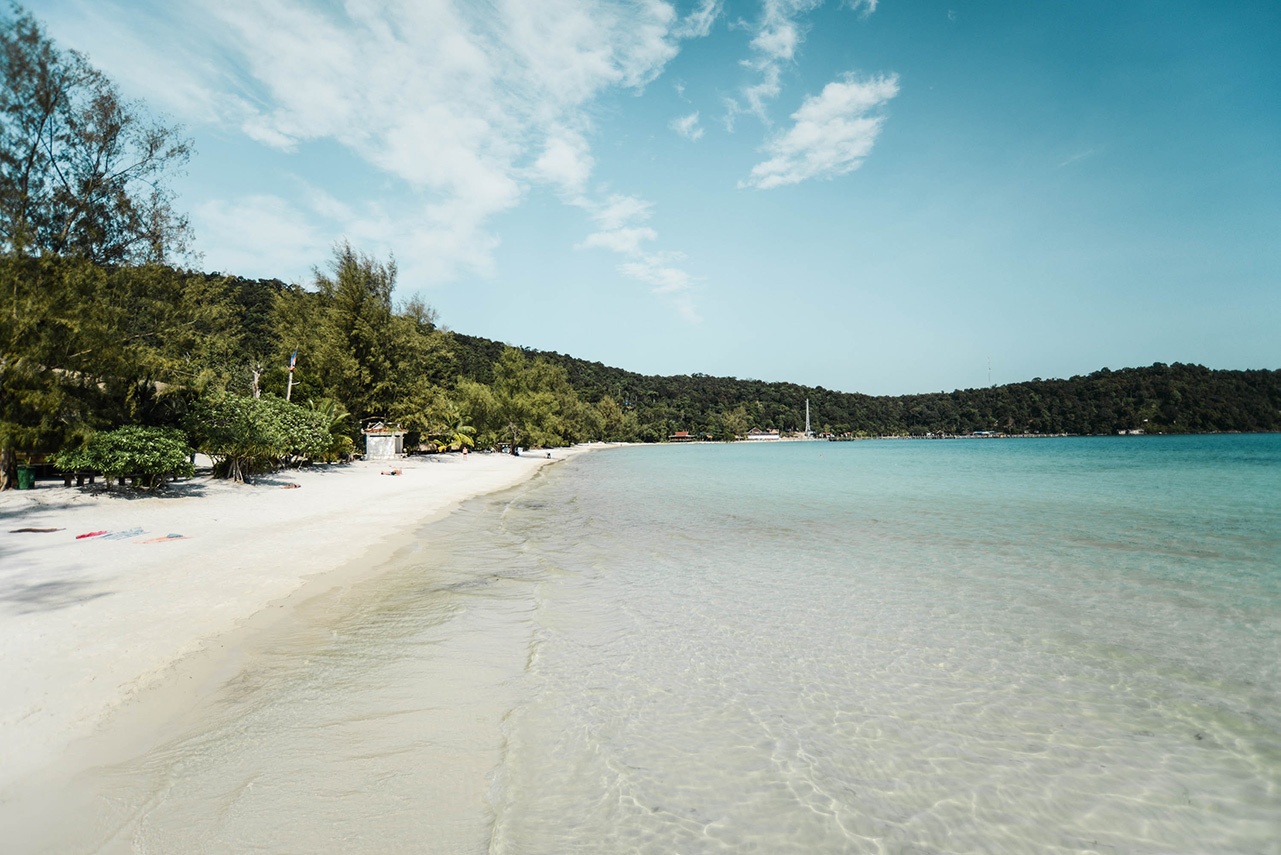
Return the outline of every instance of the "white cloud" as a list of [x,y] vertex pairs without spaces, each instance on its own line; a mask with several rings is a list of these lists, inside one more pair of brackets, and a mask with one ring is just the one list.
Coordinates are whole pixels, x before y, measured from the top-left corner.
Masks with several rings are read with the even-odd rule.
[[669,127],[681,136],[692,141],[697,141],[704,135],[704,131],[699,125],[699,112],[696,111],[688,115],[674,119],[669,123]]
[[875,12],[878,6],[879,0],[845,0],[845,5],[853,11],[863,10],[863,17],[869,16]]
[[592,212],[594,220],[605,230],[612,230],[622,228],[634,222],[648,220],[652,212],[652,203],[633,196],[616,194],[607,198],[605,202],[595,207]]
[[875,112],[899,93],[897,75],[880,76],[861,82],[848,75],[842,80],[829,83],[819,95],[806,97],[801,106],[791,117],[794,121],[792,128],[772,139],[764,148],[769,158],[753,167],[749,178],[739,185],[765,189],[798,183],[807,179],[842,175],[857,169],[871,150],[880,132],[885,117]]
[[[590,185],[595,164],[591,149],[594,103],[604,92],[621,89],[641,90],[659,75],[687,40],[706,37],[723,14],[724,0],[688,0],[679,14],[671,0],[491,0],[383,0],[376,4],[303,0],[195,0],[178,4],[121,0],[56,0],[64,9],[58,31],[81,34],[71,40],[132,94],[177,115],[178,119],[220,134],[235,133],[278,152],[298,178],[294,194],[285,188],[196,205],[197,248],[229,270],[237,264],[267,276],[271,264],[323,263],[334,241],[347,237],[369,253],[397,255],[403,281],[415,287],[494,270],[494,217],[518,205],[533,185],[549,186],[567,202],[590,211],[598,228],[578,246],[608,249],[643,267],[625,273],[666,294],[681,275],[669,255],[646,254],[659,238],[647,221],[651,204],[625,195],[604,197]],[[358,161],[334,180],[314,167],[316,152],[335,144]],[[703,134],[695,113],[678,130],[694,140]],[[363,191],[350,176],[375,169],[373,186]]]
[[[763,0],[760,16],[752,27],[754,34],[750,42],[753,56],[741,64],[758,73],[759,79],[741,90],[745,107],[736,100],[729,102],[726,123],[728,129],[732,130],[734,117],[737,113],[746,112],[756,115],[762,122],[769,123],[767,106],[782,93],[782,71],[796,60],[798,50],[804,41],[807,28],[801,18],[824,4],[824,0]],[[862,9],[864,18],[876,11],[878,0],[843,0],[842,5],[856,11]]]
[[797,48],[803,40],[803,30],[797,19],[821,5],[824,0],[764,0],[760,17],[755,26],[755,33],[750,43],[755,57],[743,62],[745,66],[759,73],[761,80],[743,89],[743,96],[747,104],[746,110],[767,122],[766,104],[781,93],[780,79],[783,66],[794,61]]
[[1070,156],[1064,160],[1057,164],[1057,168],[1063,168],[1080,161],[1091,157],[1099,153],[1099,149],[1093,147],[1089,147]]
[[193,225],[203,244],[211,247],[204,260],[206,269],[250,277],[271,278],[279,276],[281,270],[307,269],[329,255],[330,243],[314,226],[308,215],[277,196],[259,195],[233,200],[216,200],[201,205],[192,214]]
[[560,132],[550,132],[545,142],[542,152],[533,165],[530,175],[533,179],[557,187],[562,194],[572,198],[582,195],[594,165],[589,144],[582,134],[567,129]]
[[709,34],[714,23],[720,16],[723,9],[723,0],[702,0],[698,8],[692,11],[675,29],[675,35],[680,38],[700,38],[705,37]]
[[647,252],[644,245],[657,239],[657,232],[645,224],[650,219],[652,204],[634,196],[612,195],[605,202],[590,208],[592,216],[601,230],[588,236],[577,249],[601,248],[610,250],[625,257],[618,267],[619,272],[630,278],[651,286],[651,291],[667,300],[686,321],[695,322],[700,320],[692,295],[695,278],[676,264],[684,260],[684,254],[676,252]]
[[[491,270],[496,237],[488,232],[493,217],[518,205],[531,184],[546,184],[574,204],[586,204],[594,161],[590,147],[593,102],[606,91],[619,88],[641,89],[658,76],[686,39],[704,36],[721,13],[721,0],[701,0],[682,18],[667,0],[498,0],[480,4],[459,0],[316,3],[309,0],[204,0],[142,8],[121,0],[63,0],[71,9],[62,17],[67,27],[80,27],[95,62],[106,52],[105,70],[137,94],[190,122],[239,132],[269,148],[302,156],[313,143],[335,143],[378,170],[417,201],[386,220],[415,245],[396,249],[405,279],[418,272],[428,281]],[[353,229],[369,219],[301,210],[313,223]],[[206,228],[196,235],[201,247],[228,233]],[[94,37],[80,17],[102,27]],[[313,172],[311,183],[326,183]]]
[[583,249],[590,248],[604,248],[621,254],[632,255],[640,254],[643,242],[657,240],[657,232],[649,227],[634,227],[632,228],[622,228],[594,233],[588,236],[577,248]]

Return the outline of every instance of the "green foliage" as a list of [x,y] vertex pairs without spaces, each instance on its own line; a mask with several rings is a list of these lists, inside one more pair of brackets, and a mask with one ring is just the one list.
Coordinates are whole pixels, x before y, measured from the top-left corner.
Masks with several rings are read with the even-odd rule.
[[427,411],[427,417],[430,427],[425,434],[437,451],[454,451],[475,446],[476,429],[457,403],[438,391]]
[[514,454],[518,447],[550,447],[568,444],[584,439],[596,410],[582,404],[562,368],[542,359],[529,360],[521,350],[509,347],[503,350],[492,368],[492,384],[488,386],[471,381],[458,384],[458,390],[464,401],[463,408],[471,414],[478,427],[478,439],[485,445],[508,445]]
[[0,247],[4,252],[60,254],[111,264],[163,261],[170,250],[183,248],[187,230],[186,220],[172,211],[166,179],[189,158],[189,143],[170,127],[147,120],[120,95],[114,84],[78,53],[59,51],[30,14],[15,5],[0,23],[0,115],[5,117],[0,142]]
[[718,439],[729,442],[745,437],[751,427],[748,421],[747,413],[745,405],[740,405],[732,410],[721,414],[719,420],[719,429],[715,434]]
[[333,462],[351,453],[354,447],[354,442],[349,433],[351,426],[351,414],[338,402],[331,399],[322,399],[318,401],[307,401],[307,408],[316,413],[328,424],[329,444],[319,458],[327,462]]
[[215,459],[215,474],[241,482],[253,474],[272,470],[293,460],[304,459],[323,459],[333,446],[330,420],[326,415],[270,395],[255,398],[228,394],[196,402],[188,417],[189,430],[200,450]]
[[294,349],[298,354],[294,393],[313,398],[328,398],[339,402],[353,414],[352,430],[366,419],[375,418],[398,422],[411,433],[407,441],[412,445],[432,430],[430,410],[442,385],[454,379],[450,335],[436,328],[434,312],[422,302],[413,299],[396,310],[391,303],[397,268],[392,262],[380,263],[343,244],[336,248],[330,276],[318,275],[316,292],[288,288],[280,292],[274,309],[280,349],[276,360],[283,366]]
[[62,470],[96,470],[108,478],[135,477],[149,490],[154,490],[162,484],[166,475],[190,477],[193,473],[190,457],[193,452],[184,433],[176,429],[130,425],[114,430],[94,433],[83,446],[58,452],[52,460]]
[[[837,392],[823,388],[702,375],[646,376],[559,354],[528,352],[528,356],[560,366],[579,397],[600,407],[607,398],[615,402],[631,422],[630,437],[643,441],[661,441],[677,430],[725,435],[723,418],[741,406],[750,427],[795,431],[803,429],[806,399],[810,399],[813,418],[834,433],[858,436],[952,434],[994,431],[1016,434],[1105,434],[1138,429],[1151,433],[1281,430],[1281,370],[1217,371],[1194,365],[1157,363],[1149,367],[1101,371],[1064,380],[1037,380],[997,387],[896,397]],[[490,383],[495,373],[483,363],[503,345],[485,339],[454,334],[457,364],[470,367],[469,378]]]

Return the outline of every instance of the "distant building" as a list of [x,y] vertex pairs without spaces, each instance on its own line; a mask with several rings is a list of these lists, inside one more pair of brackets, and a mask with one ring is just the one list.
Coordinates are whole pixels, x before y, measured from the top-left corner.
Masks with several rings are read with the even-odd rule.
[[696,441],[697,437],[693,436],[687,431],[678,431],[669,436],[669,441],[674,442],[687,442]]
[[366,458],[373,460],[390,460],[403,455],[403,438],[406,432],[396,425],[389,426],[378,420],[362,430],[366,441]]
[[780,433],[776,430],[768,430],[756,428],[752,428],[747,435],[748,441],[772,441],[780,439]]

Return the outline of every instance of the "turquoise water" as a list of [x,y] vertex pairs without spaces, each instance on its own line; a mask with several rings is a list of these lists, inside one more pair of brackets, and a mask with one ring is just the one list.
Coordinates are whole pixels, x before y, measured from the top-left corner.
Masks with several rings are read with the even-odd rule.
[[502,521],[545,566],[529,677],[533,698],[513,716],[496,815],[494,852],[1171,852],[1277,852],[1281,842],[1281,436],[711,445],[595,455],[512,503]]
[[227,686],[145,754],[91,776],[94,851],[229,851],[577,853],[1063,853],[1281,853],[1281,435],[711,445],[625,448],[575,458],[514,491],[481,499],[423,532],[422,548],[372,583],[321,598],[250,650]]

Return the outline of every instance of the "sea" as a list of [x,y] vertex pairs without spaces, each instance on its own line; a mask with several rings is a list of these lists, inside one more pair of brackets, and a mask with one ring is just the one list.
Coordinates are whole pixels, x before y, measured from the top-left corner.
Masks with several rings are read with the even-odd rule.
[[132,753],[81,772],[62,820],[32,851],[161,852],[746,853],[1281,853],[1281,435],[709,443],[617,448],[575,457],[506,492],[479,498],[430,526],[374,579],[324,592],[235,649],[191,707],[171,717]]

